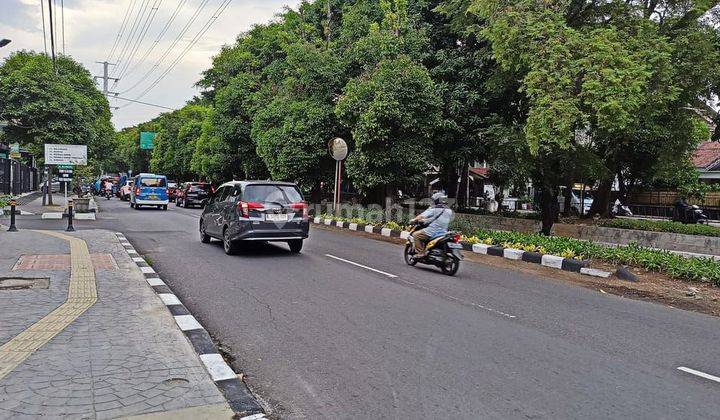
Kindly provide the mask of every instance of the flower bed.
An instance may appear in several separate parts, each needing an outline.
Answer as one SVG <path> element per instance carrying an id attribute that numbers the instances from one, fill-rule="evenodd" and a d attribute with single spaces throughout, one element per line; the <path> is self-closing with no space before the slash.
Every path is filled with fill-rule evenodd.
<path id="1" fill-rule="evenodd" d="M 624 229 L 630 229 L 647 231 L 675 233 L 693 235 L 698 235 L 716 237 L 720 237 L 720 228 L 699 224 L 684 224 L 677 222 L 661 220 L 655 221 L 651 220 L 618 218 L 618 219 L 601 220 L 598 224 L 600 226 Z"/>
<path id="2" fill-rule="evenodd" d="M 455 225 L 450 228 L 461 230 L 463 234 L 463 241 L 469 244 L 481 243 L 543 254 L 548 254 L 570 259 L 587 260 L 595 260 L 612 264 L 630 265 L 665 274 L 678 279 L 710 282 L 720 287 L 720 263 L 710 258 L 686 258 L 668 251 L 651 249 L 634 244 L 614 247 L 571 238 L 514 232 L 495 231 L 484 229 L 470 229 L 470 226 L 461 226 Z M 373 223 L 358 217 L 350 219 L 323 214 L 322 218 L 331 220 L 369 225 L 397 230 L 408 230 L 396 221 Z"/>
<path id="3" fill-rule="evenodd" d="M 555 255 L 568 258 L 596 260 L 612 264 L 620 264 L 640 267 L 650 271 L 660 272 L 679 279 L 711 282 L 716 285 L 720 286 L 720 263 L 709 258 L 686 258 L 668 251 L 651 249 L 636 245 L 612 247 L 570 238 L 535 234 L 527 234 L 516 232 L 506 232 L 479 230 L 467 238 L 469 242 L 478 242 Z"/>

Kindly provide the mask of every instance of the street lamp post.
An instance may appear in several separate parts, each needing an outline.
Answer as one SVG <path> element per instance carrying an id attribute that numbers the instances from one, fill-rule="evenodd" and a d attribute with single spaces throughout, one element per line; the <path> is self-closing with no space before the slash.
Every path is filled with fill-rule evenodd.
<path id="1" fill-rule="evenodd" d="M 1 39 L 0 42 L 0 47 L 3 47 L 10 43 L 12 41 L 9 39 Z"/>

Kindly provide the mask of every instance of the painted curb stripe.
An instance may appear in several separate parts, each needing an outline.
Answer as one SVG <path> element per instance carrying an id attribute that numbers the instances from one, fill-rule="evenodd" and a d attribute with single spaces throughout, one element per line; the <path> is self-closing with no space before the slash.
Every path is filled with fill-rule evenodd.
<path id="1" fill-rule="evenodd" d="M 147 278 L 146 280 L 148 284 L 152 287 L 159 286 L 166 286 L 166 284 L 158 277 L 154 277 L 152 278 Z"/>
<path id="2" fill-rule="evenodd" d="M 181 304 L 180 300 L 173 294 L 162 293 L 158 294 L 158 295 L 163 302 L 166 306 L 175 305 L 177 305 Z"/>
<path id="3" fill-rule="evenodd" d="M 188 331 L 192 330 L 203 329 L 202 325 L 196 320 L 194 316 L 190 315 L 181 315 L 179 316 L 173 316 L 176 322 L 182 331 Z"/>
<path id="4" fill-rule="evenodd" d="M 206 369 L 208 373 L 233 410 L 240 415 L 251 415 L 258 419 L 266 419 L 262 408 L 245 384 L 237 376 L 230 366 L 223 360 L 209 334 L 189 311 L 172 292 L 165 282 L 158 275 L 132 247 L 128 241 L 123 247 L 136 265 L 141 270 L 149 285 L 167 307 L 177 325 L 187 338 Z M 116 232 L 119 241 L 127 242 L 124 236 L 120 233 Z"/>
<path id="5" fill-rule="evenodd" d="M 229 367 L 220 354 L 215 353 L 213 354 L 204 354 L 199 356 L 209 373 L 213 381 L 218 381 L 232 379 L 237 377 L 234 371 Z"/>

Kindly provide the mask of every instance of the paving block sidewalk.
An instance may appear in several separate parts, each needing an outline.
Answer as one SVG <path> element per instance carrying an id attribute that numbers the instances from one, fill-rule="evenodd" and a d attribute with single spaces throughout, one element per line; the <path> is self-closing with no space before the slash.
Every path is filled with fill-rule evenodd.
<path id="1" fill-rule="evenodd" d="M 163 304 L 147 284 L 143 275 L 111 232 L 99 230 L 87 230 L 73 233 L 24 230 L 13 234 L 0 229 L 0 419 L 51 418 L 112 418 L 164 412 L 168 418 L 231 418 L 233 414 L 223 396 L 211 379 L 197 355 Z"/>

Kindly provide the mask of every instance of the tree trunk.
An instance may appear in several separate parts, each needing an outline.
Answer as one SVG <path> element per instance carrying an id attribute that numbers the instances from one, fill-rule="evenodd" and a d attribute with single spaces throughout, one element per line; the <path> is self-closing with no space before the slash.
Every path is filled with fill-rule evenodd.
<path id="1" fill-rule="evenodd" d="M 467 207 L 468 203 L 467 193 L 468 185 L 468 162 L 463 162 L 461 166 L 460 176 L 460 180 L 457 197 L 457 204 L 459 208 L 463 208 Z"/>
<path id="2" fill-rule="evenodd" d="M 591 216 L 597 214 L 603 217 L 608 217 L 610 213 L 610 198 L 613 181 L 612 179 L 603 179 L 600 183 L 598 188 L 589 213 L 588 216 Z"/>
<path id="3" fill-rule="evenodd" d="M 552 227 L 558 216 L 558 210 L 557 196 L 554 189 L 544 185 L 542 188 L 540 199 L 541 209 L 541 217 L 542 225 L 540 233 L 547 236 L 550 236 L 552 231 Z"/>
<path id="4" fill-rule="evenodd" d="M 572 211 L 572 201 L 571 203 L 572 195 L 572 191 L 573 183 L 572 181 L 568 181 L 565 186 L 564 197 L 563 216 L 570 216 Z"/>
<path id="5" fill-rule="evenodd" d="M 322 200 L 322 196 L 321 183 L 318 179 L 314 184 L 311 190 L 310 199 L 311 197 L 311 203 L 314 204 L 320 204 Z"/>

